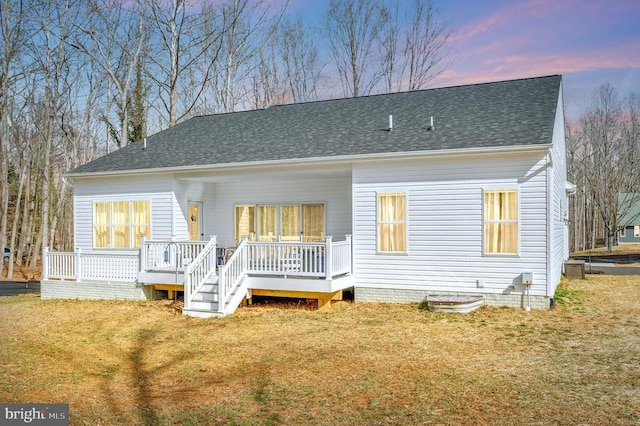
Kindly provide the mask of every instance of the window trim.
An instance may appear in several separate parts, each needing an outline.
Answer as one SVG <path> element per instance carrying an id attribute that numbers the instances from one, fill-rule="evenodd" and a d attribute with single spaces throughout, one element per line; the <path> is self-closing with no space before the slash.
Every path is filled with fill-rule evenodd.
<path id="1" fill-rule="evenodd" d="M 522 218 L 521 201 L 521 191 L 519 185 L 499 185 L 495 186 L 489 186 L 482 188 L 481 200 L 482 212 L 482 218 L 481 229 L 482 237 L 481 248 L 483 256 L 492 257 L 511 257 L 513 258 L 520 257 L 522 236 L 521 227 Z M 487 234 L 486 236 L 487 213 L 485 210 L 485 197 L 487 192 L 500 192 L 515 191 L 517 199 L 517 219 L 515 222 L 517 225 L 517 236 L 516 253 L 504 253 L 488 252 L 486 246 Z M 512 223 L 515 221 L 511 220 L 512 221 L 493 221 L 493 223 Z"/>
<path id="2" fill-rule="evenodd" d="M 275 235 L 276 241 L 282 236 L 282 206 L 299 206 L 300 224 L 300 231 L 302 232 L 304 225 L 304 206 L 311 205 L 321 205 L 323 210 L 322 221 L 323 219 L 323 229 L 324 237 L 326 240 L 327 232 L 327 203 L 322 201 L 310 202 L 288 201 L 284 202 L 267 202 L 255 203 L 241 202 L 233 204 L 233 237 L 239 242 L 242 236 L 236 235 L 237 227 L 237 207 L 249 207 L 254 209 L 254 238 L 258 240 L 258 224 L 259 218 L 258 211 L 259 207 L 272 206 L 276 208 L 276 225 L 277 235 Z M 250 235 L 248 240 L 251 240 Z"/>
<path id="3" fill-rule="evenodd" d="M 114 198 L 103 200 L 92 200 L 91 207 L 91 246 L 93 250 L 137 250 L 140 248 L 136 245 L 140 242 L 134 238 L 134 231 L 136 227 L 143 225 L 148 226 L 149 234 L 151 234 L 152 224 L 152 200 L 147 198 L 133 199 Z M 128 210 L 129 220 L 127 224 L 118 223 L 117 226 L 127 226 L 129 231 L 129 247 L 114 247 L 114 234 L 113 203 L 126 202 L 128 205 Z M 95 216 L 95 212 L 96 204 L 102 204 L 107 203 L 109 207 L 109 223 L 102 224 L 98 225 L 108 227 L 109 233 L 109 243 L 108 247 L 100 247 L 96 246 L 95 229 L 96 225 Z M 149 223 L 144 223 L 134 222 L 133 205 L 137 202 L 144 202 L 148 203 L 149 215 Z M 150 235 L 146 235 L 146 238 L 150 238 Z"/>
<path id="4" fill-rule="evenodd" d="M 403 189 L 397 189 L 399 190 L 381 191 L 376 191 L 375 204 L 375 242 L 376 254 L 383 255 L 409 255 L 409 198 L 408 191 Z M 405 211 L 405 216 L 403 221 L 393 221 L 393 223 L 400 224 L 404 224 L 405 230 L 405 237 L 404 235 L 405 245 L 404 250 L 400 251 L 384 251 L 380 250 L 380 225 L 386 223 L 392 223 L 385 221 L 381 221 L 379 217 L 379 204 L 381 196 L 388 196 L 391 195 L 404 195 Z"/>

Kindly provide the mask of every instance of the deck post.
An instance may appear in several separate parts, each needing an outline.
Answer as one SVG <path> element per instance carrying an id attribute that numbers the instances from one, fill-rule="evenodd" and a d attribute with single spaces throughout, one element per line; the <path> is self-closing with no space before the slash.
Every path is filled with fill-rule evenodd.
<path id="1" fill-rule="evenodd" d="M 146 251 L 145 242 L 146 238 L 144 234 L 142 234 L 140 238 L 139 262 L 139 272 L 144 272 L 146 263 L 146 259 L 147 255 Z"/>
<path id="2" fill-rule="evenodd" d="M 325 277 L 329 280 L 332 276 L 332 236 L 327 236 L 326 239 L 325 262 Z"/>
<path id="3" fill-rule="evenodd" d="M 75 271 L 76 281 L 82 281 L 81 257 L 82 255 L 82 248 L 77 248 L 77 250 L 75 256 Z"/>
<path id="4" fill-rule="evenodd" d="M 350 268 L 349 273 L 353 274 L 353 252 L 352 235 L 350 234 L 346 234 L 345 237 L 349 247 L 349 254 L 350 260 L 349 258 Z"/>
<path id="5" fill-rule="evenodd" d="M 249 253 L 246 247 L 248 241 L 248 237 L 247 235 L 243 235 L 241 239 L 241 244 L 245 247 L 241 253 L 242 258 L 241 259 L 242 264 L 242 268 L 244 271 L 248 270 L 249 266 Z"/>
<path id="6" fill-rule="evenodd" d="M 48 258 L 48 250 L 49 252 L 48 246 L 43 247 L 42 264 L 42 280 L 46 280 L 49 278 L 48 273 L 49 269 L 48 268 L 49 259 Z"/>

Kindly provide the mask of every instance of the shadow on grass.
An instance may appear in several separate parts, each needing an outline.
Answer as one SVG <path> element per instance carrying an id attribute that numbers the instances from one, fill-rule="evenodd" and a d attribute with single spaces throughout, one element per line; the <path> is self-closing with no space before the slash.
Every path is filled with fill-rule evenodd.
<path id="1" fill-rule="evenodd" d="M 134 398 L 142 424 L 149 425 L 157 424 L 157 419 L 156 414 L 152 405 L 152 396 L 150 392 L 150 386 L 151 374 L 144 366 L 144 358 L 147 351 L 150 348 L 152 339 L 154 334 L 152 330 L 148 329 L 143 329 L 138 332 L 136 338 L 136 344 L 129 355 L 129 360 L 131 363 L 134 389 L 135 393 Z"/>

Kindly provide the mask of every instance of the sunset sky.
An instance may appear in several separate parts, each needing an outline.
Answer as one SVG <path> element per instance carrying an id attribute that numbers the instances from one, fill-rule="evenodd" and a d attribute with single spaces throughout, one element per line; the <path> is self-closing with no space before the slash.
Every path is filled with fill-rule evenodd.
<path id="1" fill-rule="evenodd" d="M 640 0 L 435 0 L 441 16 L 452 31 L 448 70 L 432 85 L 436 87 L 555 74 L 563 74 L 565 105 L 568 118 L 575 118 L 586 105 L 600 85 L 610 82 L 623 96 L 632 91 L 640 92 Z M 289 9 L 292 13 L 303 15 L 305 19 L 315 20 L 326 11 L 329 0 L 290 0 Z"/>

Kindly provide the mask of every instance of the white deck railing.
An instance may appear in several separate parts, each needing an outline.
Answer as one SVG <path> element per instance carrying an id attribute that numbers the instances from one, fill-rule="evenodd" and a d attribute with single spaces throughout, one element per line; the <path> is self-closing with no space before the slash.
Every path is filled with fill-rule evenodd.
<path id="1" fill-rule="evenodd" d="M 333 242 L 331 237 L 327 237 L 325 242 L 248 242 L 247 246 L 248 256 L 248 268 L 247 273 L 253 275 L 275 275 L 309 277 L 328 278 L 351 272 L 351 236 L 347 235 L 345 241 Z"/>
<path id="2" fill-rule="evenodd" d="M 212 237 L 202 249 L 198 255 L 186 268 L 184 276 L 184 298 L 185 308 L 190 308 L 192 302 L 194 297 L 201 289 L 210 277 L 215 273 L 217 260 L 216 251 L 216 237 Z"/>
<path id="3" fill-rule="evenodd" d="M 42 279 L 66 279 L 79 281 L 84 280 L 101 280 L 131 282 L 136 282 L 139 266 L 139 258 L 138 251 L 84 251 L 80 249 L 74 253 L 64 252 L 49 252 L 46 247 L 43 254 Z"/>
<path id="4" fill-rule="evenodd" d="M 186 266 L 195 260 L 203 249 L 208 243 L 208 241 L 182 241 L 160 240 L 147 240 L 143 238 L 141 243 L 140 260 L 140 271 L 167 271 L 184 270 Z"/>
<path id="5" fill-rule="evenodd" d="M 233 311 L 240 303 L 244 296 L 242 287 L 240 287 L 247 274 L 248 268 L 248 243 L 245 237 L 229 259 L 226 264 L 220 266 L 218 270 L 219 271 L 218 292 L 218 309 L 223 315 Z"/>
<path id="6" fill-rule="evenodd" d="M 129 251 L 87 251 L 79 250 L 75 253 L 49 252 L 45 247 L 43 259 L 43 279 L 136 281 L 138 272 L 159 271 L 186 271 L 188 266 L 195 261 L 209 242 L 203 241 L 143 241 L 141 250 Z M 351 236 L 347 235 L 345 240 L 333 242 L 330 236 L 323 242 L 246 242 L 240 245 L 225 267 L 219 267 L 220 281 L 226 286 L 221 292 L 231 292 L 242 275 L 271 275 L 303 277 L 331 278 L 352 272 L 352 245 Z M 203 266 L 207 270 L 212 270 L 217 264 L 215 248 Z M 201 281 L 201 271 L 195 269 L 191 271 L 197 281 Z"/>

